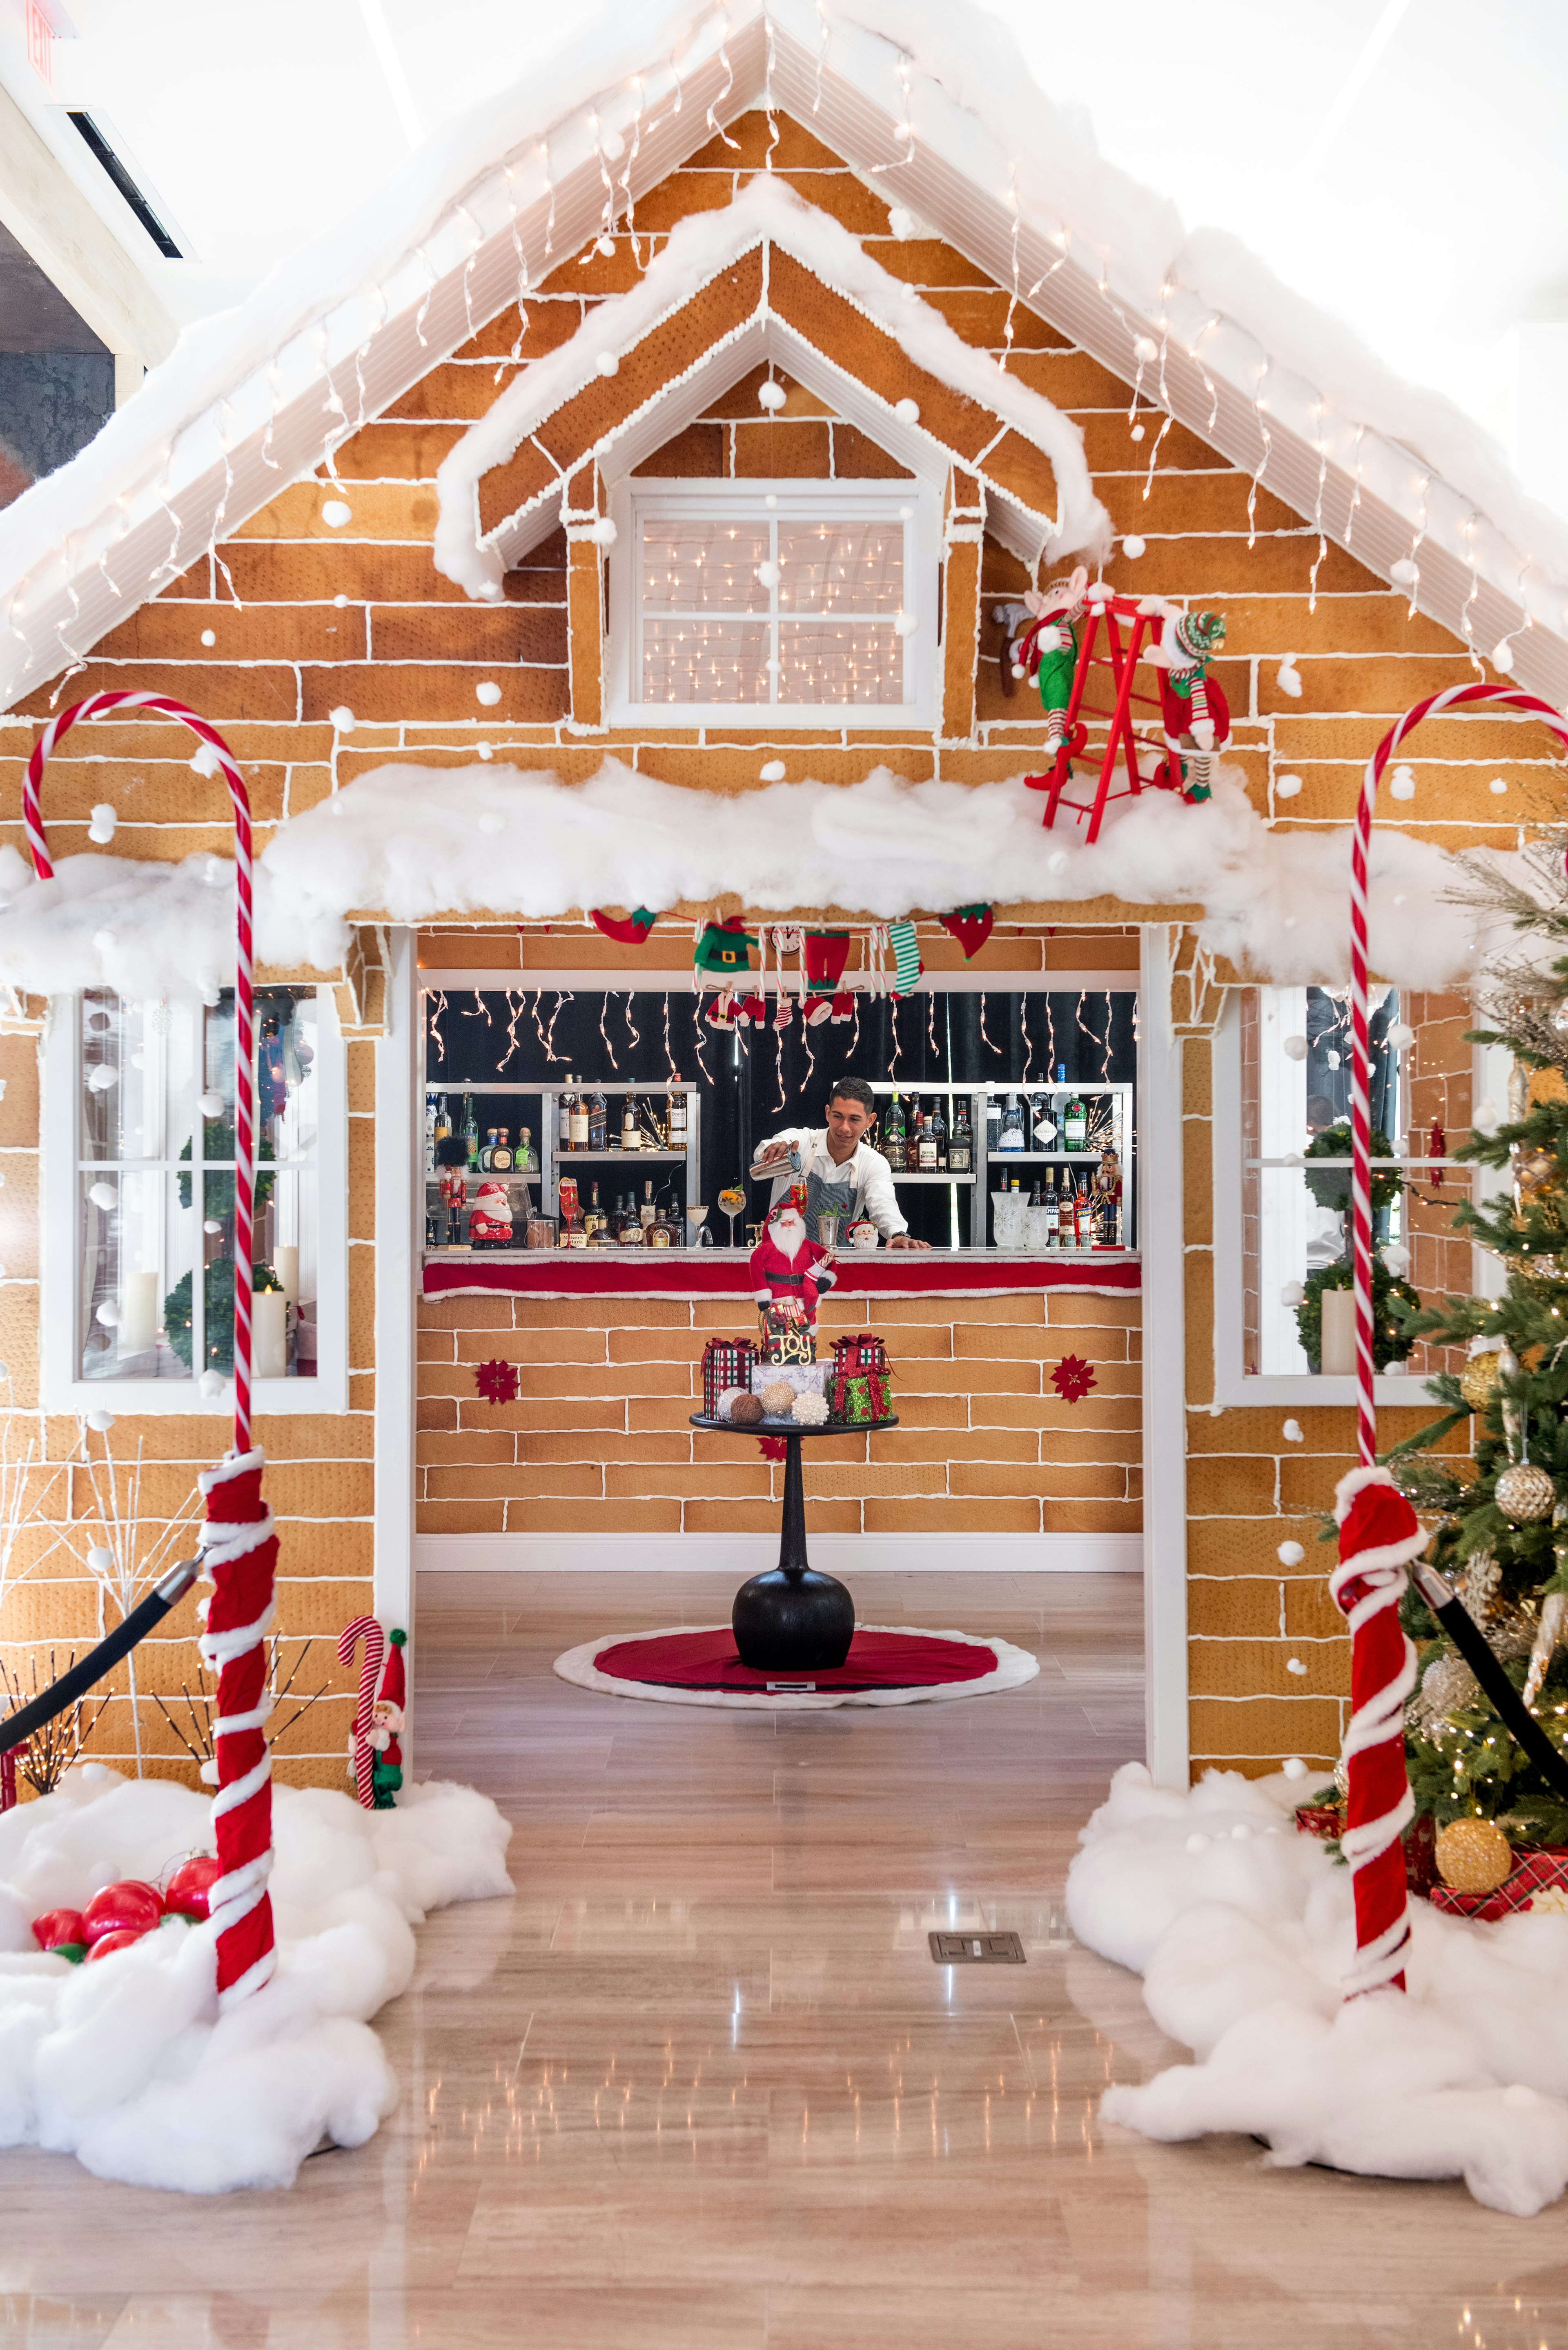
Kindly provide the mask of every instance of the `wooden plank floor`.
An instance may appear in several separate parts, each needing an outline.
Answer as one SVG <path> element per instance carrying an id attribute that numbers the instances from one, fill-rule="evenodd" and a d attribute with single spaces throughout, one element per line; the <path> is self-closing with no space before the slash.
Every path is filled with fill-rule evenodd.
<path id="1" fill-rule="evenodd" d="M 1561 2211 L 1524 2223 L 1480 2210 L 1459 2187 L 1405 2187 L 1267 2169 L 1250 2141 L 1163 2148 L 1097 2124 L 1100 2089 L 1180 2057 L 1147 2019 L 1134 1979 L 1071 1945 L 1059 1899 L 1076 1831 L 1116 1763 L 1141 1750 L 1141 1592 L 1134 1577 L 868 1576 L 858 1596 L 867 1618 L 999 1633 L 1040 1653 L 1039 1680 L 997 1698 L 898 1711 L 755 1717 L 599 1698 L 553 1679 L 554 1654 L 597 1632 L 722 1618 L 731 1589 L 714 1578 L 433 1576 L 421 1583 L 414 1657 L 420 1770 L 485 1787 L 514 1817 L 514 1900 L 449 1910 L 422 1929 L 416 1983 L 380 2024 L 404 2090 L 400 2109 L 366 2149 L 313 2160 L 291 2195 L 189 2200 L 102 2185 L 61 2157 L 0 2154 L 0 2343 L 162 2350 L 488 2350 L 535 2342 L 558 2350 L 819 2350 L 838 2341 L 911 2350 L 1427 2350 L 1440 2343 L 1516 2350 L 1568 2345 L 1568 2271 Z M 1017 1929 L 1029 1950 L 1024 1969 L 939 1970 L 925 1935 L 948 1924 Z"/>

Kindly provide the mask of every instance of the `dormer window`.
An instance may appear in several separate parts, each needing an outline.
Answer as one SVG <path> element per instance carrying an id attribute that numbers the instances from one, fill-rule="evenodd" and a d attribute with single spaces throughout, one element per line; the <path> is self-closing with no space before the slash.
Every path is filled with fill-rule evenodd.
<path id="1" fill-rule="evenodd" d="M 610 559 L 612 723 L 645 723 L 660 714 L 680 723 L 821 725 L 830 711 L 836 724 L 931 723 L 938 679 L 936 500 L 930 489 L 913 481 L 629 481 L 616 495 L 617 542 Z"/>

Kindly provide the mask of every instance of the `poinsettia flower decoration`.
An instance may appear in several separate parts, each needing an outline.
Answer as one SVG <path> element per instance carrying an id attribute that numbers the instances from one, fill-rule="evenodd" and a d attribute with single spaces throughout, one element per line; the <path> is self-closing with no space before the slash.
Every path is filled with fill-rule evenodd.
<path id="1" fill-rule="evenodd" d="M 1063 1401 L 1076 1404 L 1096 1385 L 1093 1366 L 1088 1360 L 1075 1355 L 1067 1355 L 1061 1358 L 1052 1374 L 1052 1382 Z"/>
<path id="2" fill-rule="evenodd" d="M 518 1369 L 514 1364 L 494 1357 L 478 1366 L 475 1372 L 476 1386 L 480 1395 L 493 1404 L 509 1403 L 516 1399 L 519 1386 Z"/>

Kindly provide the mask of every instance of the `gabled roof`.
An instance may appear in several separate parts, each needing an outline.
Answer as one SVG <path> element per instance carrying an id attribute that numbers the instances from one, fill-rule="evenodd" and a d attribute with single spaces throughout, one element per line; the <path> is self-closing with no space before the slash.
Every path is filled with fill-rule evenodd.
<path id="1" fill-rule="evenodd" d="M 885 195 L 946 238 L 1023 301 L 1387 579 L 1397 573 L 1414 603 L 1483 654 L 1501 644 L 1519 681 L 1559 704 L 1568 700 L 1568 526 L 1522 493 L 1481 431 L 1443 398 L 1403 385 L 1342 329 L 1289 294 L 1234 240 L 1212 231 L 1185 238 L 1175 210 L 1096 156 L 1033 83 L 1002 25 L 951 0 L 649 0 L 588 26 L 579 44 L 430 143 L 360 214 L 283 265 L 236 311 L 202 322 L 78 458 L 0 515 L 0 701 L 6 704 L 76 658 L 204 549 L 392 401 L 568 252 L 624 222 L 628 208 L 740 112 L 769 103 L 802 120 Z"/>
<path id="2" fill-rule="evenodd" d="M 613 479 L 625 474 L 763 359 L 777 361 L 915 473 L 941 478 L 953 462 L 985 484 L 990 526 L 1026 564 L 1083 549 L 1103 556 L 1111 545 L 1111 521 L 1093 492 L 1079 427 L 1045 399 L 963 340 L 939 313 L 867 255 L 857 237 L 777 178 L 759 174 L 729 206 L 680 221 L 631 291 L 597 303 L 567 342 L 524 370 L 451 452 L 438 472 L 437 567 L 475 597 L 499 598 L 504 574 L 559 520 L 566 476 L 591 454 Z"/>

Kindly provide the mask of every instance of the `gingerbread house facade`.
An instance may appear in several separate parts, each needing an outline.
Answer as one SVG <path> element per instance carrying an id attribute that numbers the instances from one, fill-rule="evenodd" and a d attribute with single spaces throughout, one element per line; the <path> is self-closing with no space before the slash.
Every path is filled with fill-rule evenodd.
<path id="1" fill-rule="evenodd" d="M 0 526 L 7 843 L 19 853 L 22 769 L 42 721 L 89 691 L 171 694 L 218 725 L 249 775 L 257 821 L 263 983 L 310 1012 L 320 1216 L 313 1378 L 263 1381 L 259 1430 L 283 1533 L 280 1670 L 320 1696 L 278 1749 L 286 1774 L 337 1780 L 350 1698 L 327 1636 L 367 1607 L 407 1620 L 416 1566 L 519 1560 L 518 1544 L 718 1544 L 776 1523 L 772 1470 L 690 1430 L 704 1337 L 735 1318 L 712 1299 L 425 1295 L 419 1282 L 422 988 L 624 987 L 691 969 L 690 925 L 723 914 L 782 924 L 914 920 L 929 983 L 1139 995 L 1139 1279 L 1135 1286 L 888 1297 L 874 1315 L 898 1360 L 900 1431 L 853 1441 L 807 1491 L 815 1532 L 891 1554 L 923 1542 L 1022 1565 L 1141 1564 L 1148 1596 L 1151 1758 L 1161 1772 L 1338 1752 L 1348 1657 L 1312 1544 L 1354 1438 L 1350 1380 L 1269 1367 L 1268 1040 L 1286 993 L 1344 985 L 1344 837 L 1368 752 L 1415 700 L 1483 670 L 1564 699 L 1567 551 L 1453 421 L 1343 350 L 1262 281 L 1075 146 L 992 28 L 951 10 L 905 48 L 867 11 L 741 5 L 644 24 L 618 66 L 574 66 L 526 111 L 500 102 L 368 218 L 179 355 L 77 463 L 20 500 Z M 115 1381 L 109 1429 L 72 1351 L 87 1175 L 76 1117 L 99 1003 L 195 1003 L 221 990 L 227 818 L 176 724 L 118 715 L 68 739 L 47 770 L 45 809 L 62 883 L 47 897 L 13 868 L 0 925 L 5 1356 L 16 1510 L 0 1654 L 22 1679 L 94 1637 L 109 1588 L 88 1555 L 174 1542 L 197 1466 L 223 1442 L 210 1397 Z M 1116 594 L 1175 611 L 1221 610 L 1231 737 L 1210 802 L 1150 791 L 1113 809 L 1094 845 L 1023 786 L 1047 760 L 1046 716 L 1008 659 L 1021 599 L 1078 563 Z M 1441 891 L 1454 849 L 1511 844 L 1557 790 L 1549 745 L 1509 719 L 1438 720 L 1409 753 L 1416 794 L 1386 813 L 1374 954 L 1414 1033 L 1401 1129 L 1461 1139 L 1483 1076 L 1463 1039 L 1473 947 Z M 896 608 L 822 607 L 794 648 L 774 608 L 744 657 L 769 681 L 759 697 L 702 703 L 649 618 L 646 518 L 686 514 L 757 531 L 872 519 L 904 550 Z M 94 1751 L 189 1772 L 179 1696 L 193 1673 L 188 1605 L 104 1709 Z M 1469 1286 L 1469 1255 L 1447 1236 L 1452 1184 L 1411 1218 L 1412 1280 Z M 641 945 L 611 941 L 587 917 L 646 906 L 664 918 Z M 939 917 L 982 900 L 996 919 L 971 960 Z M 1094 1394 L 1068 1401 L 1050 1378 L 1064 1354 L 1093 1361 Z M 515 1399 L 484 1400 L 474 1371 L 496 1357 L 517 1367 Z M 872 683 L 823 691 L 824 667 L 858 662 Z"/>

